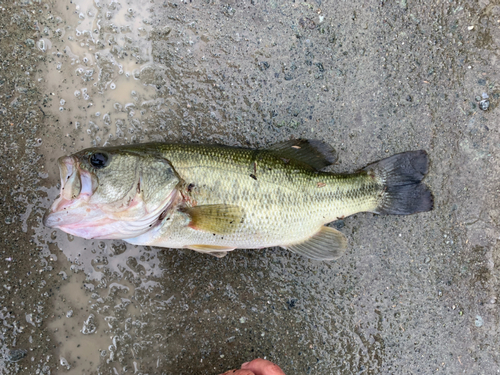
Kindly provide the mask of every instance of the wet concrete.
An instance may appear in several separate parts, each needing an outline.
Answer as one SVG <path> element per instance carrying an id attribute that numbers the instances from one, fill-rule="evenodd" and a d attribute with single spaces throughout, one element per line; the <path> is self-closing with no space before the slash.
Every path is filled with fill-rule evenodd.
<path id="1" fill-rule="evenodd" d="M 2 163 L 0 185 L 1 220 L 0 369 L 5 374 L 71 373 L 217 374 L 259 356 L 275 361 L 289 374 L 391 374 L 438 373 L 491 374 L 500 372 L 499 263 L 499 95 L 500 6 L 494 1 L 353 1 L 348 3 L 320 1 L 148 1 L 23 0 L 0 3 L 0 127 Z M 41 216 L 58 193 L 57 157 L 91 145 L 115 145 L 146 141 L 212 142 L 257 147 L 292 138 L 320 138 L 335 146 L 341 157 L 335 171 L 351 171 L 391 154 L 414 149 L 427 149 L 433 164 L 426 181 L 435 194 L 435 211 L 406 217 L 359 214 L 334 224 L 349 238 L 349 252 L 337 262 L 314 262 L 276 248 L 259 251 L 237 250 L 221 260 L 188 251 L 129 246 L 119 241 L 82 240 L 42 227 Z"/>

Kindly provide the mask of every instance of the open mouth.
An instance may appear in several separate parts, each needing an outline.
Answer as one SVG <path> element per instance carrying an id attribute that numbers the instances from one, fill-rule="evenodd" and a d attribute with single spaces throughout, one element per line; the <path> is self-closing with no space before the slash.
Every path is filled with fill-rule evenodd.
<path id="1" fill-rule="evenodd" d="M 61 189 L 60 193 L 62 198 L 69 200 L 76 198 L 80 193 L 82 185 L 81 183 L 80 174 L 77 167 L 76 162 L 73 158 L 69 156 L 64 156 L 66 157 L 61 157 L 58 161 L 60 171 L 61 183 Z"/>
<path id="2" fill-rule="evenodd" d="M 59 168 L 60 172 L 61 184 L 60 196 L 56 199 L 51 207 L 47 212 L 44 218 L 44 225 L 51 227 L 58 227 L 63 219 L 63 217 L 55 214 L 77 207 L 88 201 L 98 185 L 96 179 L 90 172 L 83 171 L 79 168 L 77 159 L 72 156 L 65 156 L 58 159 Z M 65 215 L 64 219 L 66 225 L 71 216 Z M 76 216 L 73 220 L 77 220 Z"/>
<path id="3" fill-rule="evenodd" d="M 60 157 L 58 161 L 60 170 L 61 182 L 61 195 L 66 199 L 73 199 L 77 198 L 82 199 L 89 199 L 97 187 L 97 182 L 94 175 L 86 171 L 79 169 L 77 160 L 71 156 Z"/>

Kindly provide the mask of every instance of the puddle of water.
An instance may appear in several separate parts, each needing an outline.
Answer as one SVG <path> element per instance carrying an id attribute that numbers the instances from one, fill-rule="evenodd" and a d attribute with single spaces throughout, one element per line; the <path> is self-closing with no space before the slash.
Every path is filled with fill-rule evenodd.
<path id="1" fill-rule="evenodd" d="M 60 359 L 60 366 L 69 374 L 93 373 L 100 363 L 110 363 L 115 360 L 118 343 L 127 337 L 126 333 L 117 334 L 116 328 L 121 324 L 117 323 L 127 315 L 129 325 L 135 322 L 134 317 L 140 316 L 140 310 L 134 300 L 135 286 L 126 280 L 122 280 L 106 285 L 94 285 L 83 272 L 73 273 L 69 276 L 61 275 L 65 280 L 57 295 L 54 311 L 55 316 L 49 325 L 57 344 L 57 354 Z M 114 363 L 116 371 L 124 371 L 123 366 Z M 62 264 L 67 264 L 67 269 L 71 268 L 70 264 L 62 259 Z"/>
<path id="2" fill-rule="evenodd" d="M 85 291 L 85 276 L 81 273 L 75 273 L 68 278 L 59 291 L 54 309 L 55 316 L 48 327 L 53 333 L 56 340 L 57 353 L 61 367 L 69 374 L 80 374 L 93 372 L 101 360 L 106 354 L 110 341 L 105 329 L 106 323 L 101 316 L 92 314 L 91 309 L 91 300 Z M 62 260 L 63 264 L 67 262 Z"/>
<path id="3" fill-rule="evenodd" d="M 56 120 L 45 130 L 50 139 L 40 145 L 40 152 L 46 155 L 45 177 L 50 177 L 46 181 L 51 188 L 42 188 L 46 196 L 42 202 L 34 202 L 23 217 L 23 230 L 27 230 L 26 220 L 35 206 L 48 207 L 58 194 L 58 169 L 55 160 L 65 153 L 119 139 L 123 141 L 133 139 L 135 130 L 141 126 L 141 120 L 151 106 L 156 91 L 144 81 L 144 73 L 152 63 L 152 43 L 149 37 L 152 28 L 148 20 L 149 7 L 139 0 L 119 1 L 75 0 L 71 2 L 58 1 L 44 6 L 50 25 L 44 29 L 43 36 L 37 43 L 37 48 L 46 58 L 46 69 L 36 78 L 46 87 L 46 99 L 43 111 Z M 58 346 L 59 363 L 64 372 L 71 374 L 94 372 L 100 363 L 116 362 L 118 342 L 125 341 L 125 334 L 119 335 L 115 329 L 123 325 L 124 316 L 132 317 L 141 315 L 136 302 L 132 302 L 137 289 L 150 290 L 156 288 L 162 272 L 159 266 L 158 249 L 138 248 L 120 241 L 89 241 L 45 228 L 41 225 L 35 229 L 35 243 L 44 262 L 59 260 L 67 265 L 68 271 L 59 276 L 67 279 L 56 297 L 55 316 L 49 327 Z M 115 371 L 122 371 L 124 366 L 114 363 Z M 92 322 L 85 323 L 91 317 Z"/>
<path id="4" fill-rule="evenodd" d="M 142 83 L 139 78 L 144 67 L 152 62 L 151 42 L 148 37 L 152 26 L 148 23 L 149 8 L 139 1 L 101 1 L 77 0 L 68 4 L 64 2 L 57 2 L 49 10 L 60 16 L 53 16 L 53 27 L 46 29 L 44 38 L 37 44 L 40 51 L 46 55 L 48 69 L 37 78 L 46 85 L 48 100 L 43 111 L 50 113 L 56 118 L 59 137 L 61 142 L 57 142 L 59 147 L 43 146 L 42 150 L 47 153 L 58 153 L 72 149 L 78 149 L 94 144 L 105 144 L 109 139 L 122 138 L 129 128 L 133 130 L 147 110 L 142 104 L 152 98 L 155 89 Z"/>

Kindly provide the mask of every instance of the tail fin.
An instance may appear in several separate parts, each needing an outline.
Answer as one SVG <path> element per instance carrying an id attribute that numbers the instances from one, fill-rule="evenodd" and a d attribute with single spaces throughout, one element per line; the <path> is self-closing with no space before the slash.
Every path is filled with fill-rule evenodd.
<path id="1" fill-rule="evenodd" d="M 363 169 L 373 176 L 384 185 L 384 192 L 382 196 L 382 200 L 375 212 L 382 214 L 387 214 L 406 215 L 421 212 L 429 211 L 433 209 L 433 197 L 431 192 L 426 185 L 421 182 L 428 171 L 428 158 L 427 153 L 423 150 L 418 150 L 397 154 L 369 165 Z"/>

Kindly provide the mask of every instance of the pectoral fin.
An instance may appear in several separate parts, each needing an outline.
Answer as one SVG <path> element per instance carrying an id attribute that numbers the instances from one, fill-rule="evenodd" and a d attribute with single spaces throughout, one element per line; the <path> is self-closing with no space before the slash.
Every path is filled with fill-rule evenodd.
<path id="1" fill-rule="evenodd" d="M 339 258 L 345 253 L 347 245 L 347 239 L 341 232 L 329 227 L 323 226 L 320 231 L 306 241 L 300 243 L 284 246 L 283 247 L 297 254 L 316 260 L 334 260 Z"/>
<path id="2" fill-rule="evenodd" d="M 206 205 L 182 208 L 182 212 L 186 213 L 190 218 L 190 222 L 189 227 L 199 230 L 221 235 L 233 233 L 241 223 L 243 219 L 243 210 L 241 207 L 233 205 L 217 204 L 219 205 Z"/>
<path id="3" fill-rule="evenodd" d="M 236 248 L 222 246 L 210 245 L 205 245 L 202 244 L 198 245 L 190 245 L 186 246 L 186 248 L 202 253 L 211 255 L 216 257 L 221 258 L 227 255 L 227 252 L 230 251 L 234 250 Z"/>

